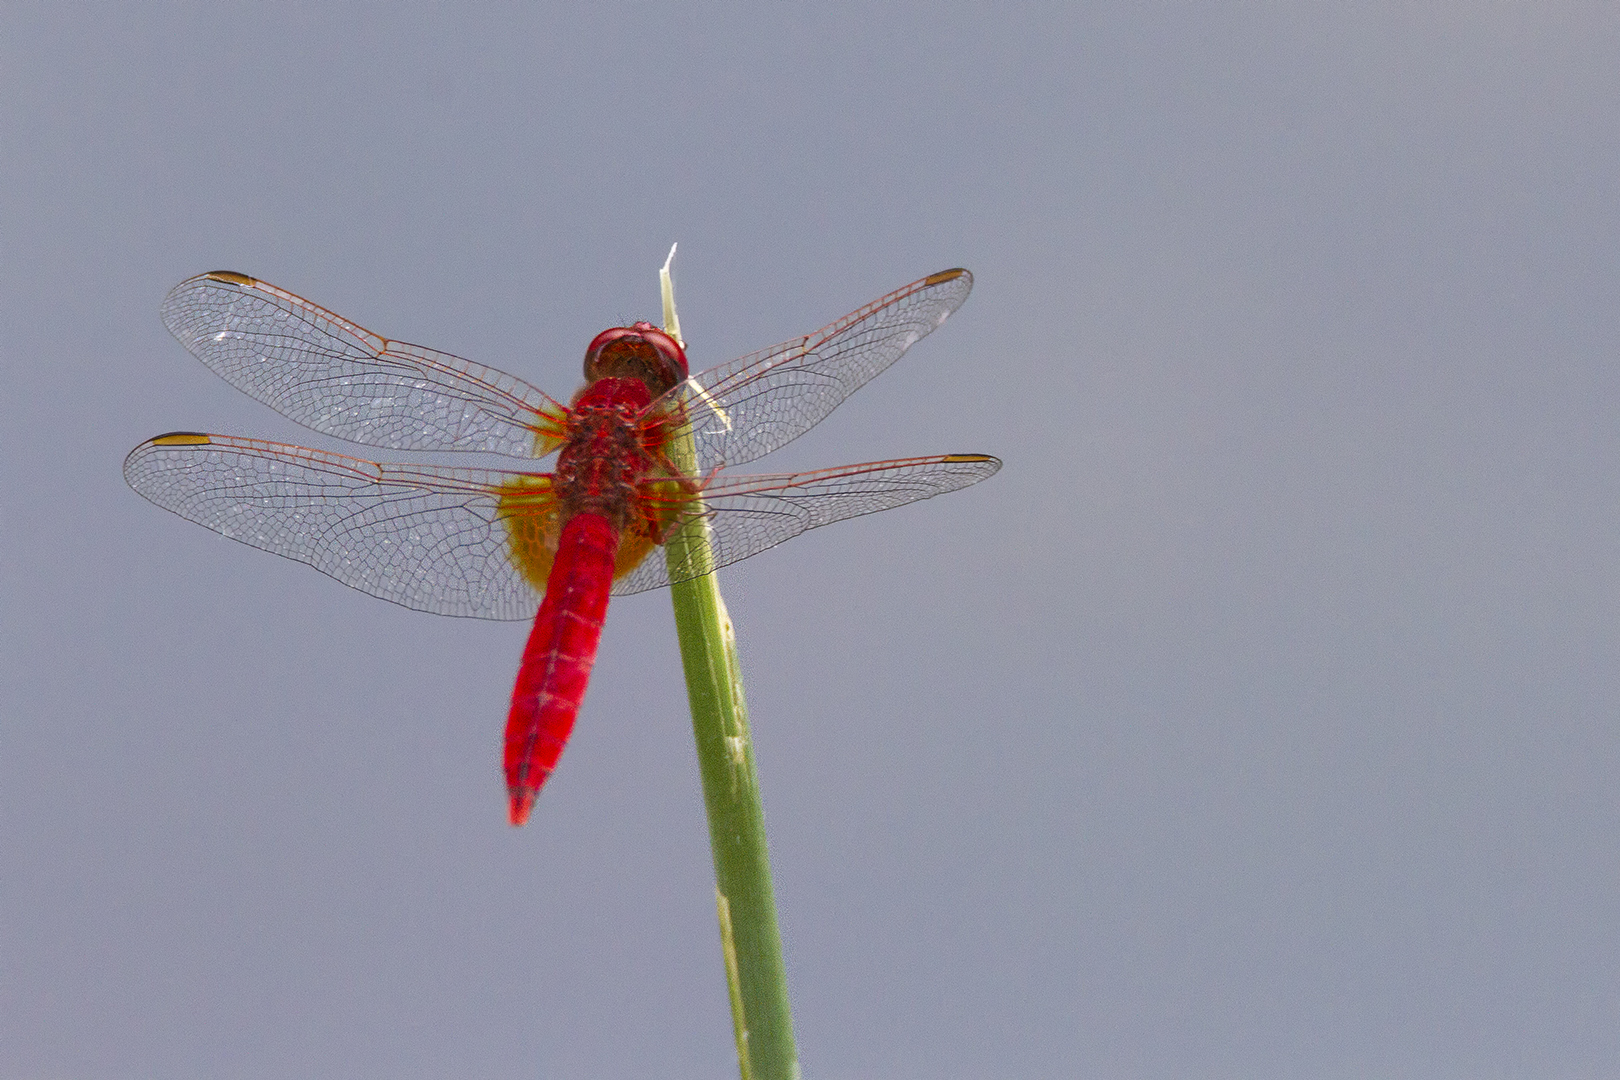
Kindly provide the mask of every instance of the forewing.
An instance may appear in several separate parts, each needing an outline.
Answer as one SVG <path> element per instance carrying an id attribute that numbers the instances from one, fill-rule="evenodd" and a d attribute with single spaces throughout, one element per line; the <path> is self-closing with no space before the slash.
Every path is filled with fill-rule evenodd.
<path id="1" fill-rule="evenodd" d="M 683 403 L 697 449 L 699 473 L 758 459 L 808 431 L 860 387 L 897 360 L 913 344 L 939 326 L 965 300 L 972 286 L 972 276 L 965 268 L 939 272 L 890 293 L 816 332 L 699 373 L 671 391 L 654 407 L 668 409 Z"/>
<path id="2" fill-rule="evenodd" d="M 841 520 L 896 507 L 967 487 L 993 475 L 1002 465 L 998 459 L 984 455 L 947 455 L 858 464 L 805 473 L 720 477 L 703 489 L 701 511 L 679 509 L 692 503 L 677 504 L 673 516 L 689 518 L 700 512 L 707 522 L 713 561 L 707 568 L 697 556 L 671 567 L 663 551 L 653 551 L 634 571 L 615 582 L 615 594 L 632 593 L 698 577 L 710 570 L 745 559 L 807 530 Z"/>
<path id="3" fill-rule="evenodd" d="M 499 519 L 500 489 L 521 485 L 532 494 L 550 483 L 546 475 L 377 463 L 295 446 L 217 435 L 174 433 L 141 443 L 126 459 L 124 470 L 129 486 L 154 503 L 235 540 L 310 565 L 349 586 L 409 608 L 441 614 L 496 619 L 532 618 L 541 598 L 514 563 L 507 526 Z"/>
<path id="4" fill-rule="evenodd" d="M 324 434 L 386 449 L 481 451 L 523 458 L 538 457 L 554 449 L 561 434 L 562 405 L 518 378 L 445 353 L 386 339 L 291 293 L 245 275 L 221 271 L 199 275 L 177 285 L 162 305 L 163 322 L 184 346 L 228 382 L 296 422 Z"/>

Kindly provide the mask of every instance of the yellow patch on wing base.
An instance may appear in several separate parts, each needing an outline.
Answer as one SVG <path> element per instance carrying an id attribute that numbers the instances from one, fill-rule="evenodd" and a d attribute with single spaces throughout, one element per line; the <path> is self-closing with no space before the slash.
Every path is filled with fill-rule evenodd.
<path id="1" fill-rule="evenodd" d="M 548 407 L 538 414 L 539 422 L 530 426 L 535 436 L 533 453 L 534 457 L 544 457 L 556 450 L 562 445 L 566 438 L 567 424 L 566 417 Z"/>
<path id="2" fill-rule="evenodd" d="M 499 500 L 497 514 L 506 528 L 511 544 L 510 559 L 537 592 L 545 592 L 561 529 L 559 508 L 551 490 L 550 478 L 522 477 L 497 489 Z"/>
<path id="3" fill-rule="evenodd" d="M 644 496 L 640 502 L 640 513 L 626 525 L 621 534 L 621 541 L 615 563 L 615 579 L 622 577 L 636 568 L 670 533 L 679 509 L 690 503 L 691 496 L 685 492 L 683 482 L 671 480 L 652 480 L 644 482 Z"/>
<path id="4" fill-rule="evenodd" d="M 546 588 L 564 522 L 561 509 L 553 493 L 550 476 L 522 476 L 495 490 L 499 498 L 497 514 L 507 531 L 510 542 L 510 559 L 531 585 L 542 595 Z M 614 567 L 615 580 L 633 571 L 668 535 L 675 507 L 689 500 L 690 496 L 678 493 L 671 499 L 664 489 L 679 493 L 680 485 L 672 481 L 654 481 L 655 496 L 642 504 L 646 514 L 633 517 L 622 529 Z"/>
<path id="5" fill-rule="evenodd" d="M 656 539 L 648 535 L 645 529 L 627 528 L 621 535 L 621 540 L 615 559 L 614 576 L 616 580 L 634 570 L 656 545 Z"/>

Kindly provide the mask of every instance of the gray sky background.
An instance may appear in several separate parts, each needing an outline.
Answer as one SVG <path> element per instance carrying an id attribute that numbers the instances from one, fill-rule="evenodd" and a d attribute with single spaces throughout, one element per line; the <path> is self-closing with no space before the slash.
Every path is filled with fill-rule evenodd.
<path id="1" fill-rule="evenodd" d="M 525 628 L 406 612 L 161 512 L 124 487 L 119 463 L 139 440 L 179 427 L 337 448 L 231 390 L 167 336 L 157 306 L 176 281 L 220 267 L 264 277 L 386 334 L 453 352 L 570 394 L 585 343 L 603 327 L 657 314 L 656 269 L 673 240 L 683 326 L 699 367 L 808 330 L 926 272 L 965 264 L 978 288 L 949 324 L 763 471 L 937 452 L 995 452 L 1004 472 L 969 492 L 809 534 L 723 575 L 746 666 L 805 1076 L 838 1080 L 980 1077 L 1591 1077 L 1620 1075 L 1620 474 L 1620 16 L 1604 4 L 879 5 L 299 6 L 9 5 L 0 20 L 0 359 L 3 363 L 4 710 L 0 757 L 0 1077 L 25 1079 L 735 1075 L 702 806 L 667 595 L 617 600 L 574 740 L 526 830 L 506 826 L 497 750 Z"/>

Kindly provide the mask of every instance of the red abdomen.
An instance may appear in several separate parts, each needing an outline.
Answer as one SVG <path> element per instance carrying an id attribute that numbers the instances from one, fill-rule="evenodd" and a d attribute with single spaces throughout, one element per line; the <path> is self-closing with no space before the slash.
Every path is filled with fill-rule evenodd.
<path id="1" fill-rule="evenodd" d="M 513 826 L 525 824 L 541 786 L 556 766 L 586 692 L 610 596 L 619 537 L 617 529 L 598 513 L 582 512 L 569 519 L 561 533 L 544 596 L 525 650 L 513 695 L 505 741 L 505 770 L 510 799 L 509 814 Z"/>

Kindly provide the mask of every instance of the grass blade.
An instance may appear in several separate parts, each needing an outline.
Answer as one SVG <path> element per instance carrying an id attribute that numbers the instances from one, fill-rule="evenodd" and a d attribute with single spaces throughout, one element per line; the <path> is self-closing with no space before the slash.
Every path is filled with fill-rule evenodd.
<path id="1" fill-rule="evenodd" d="M 774 902 L 763 813 L 734 633 L 713 572 L 672 586 L 672 597 L 711 837 L 720 933 L 742 1080 L 798 1080 L 799 1073 L 780 937 Z M 712 566 L 706 520 L 696 514 L 665 545 L 672 566 L 694 558 L 698 565 Z M 675 247 L 660 273 L 665 331 L 681 341 L 669 269 Z M 696 457 L 689 435 L 676 439 L 670 451 L 678 466 L 690 475 Z"/>

